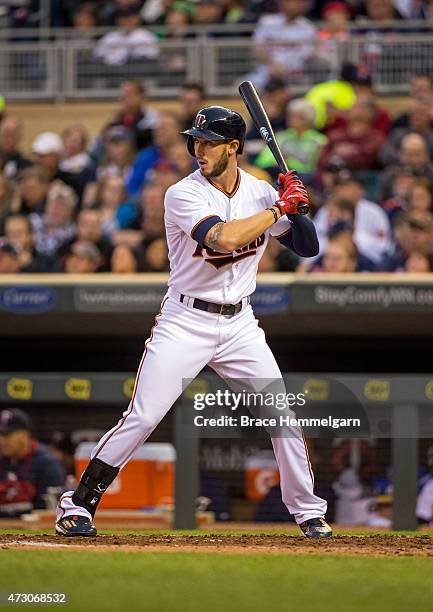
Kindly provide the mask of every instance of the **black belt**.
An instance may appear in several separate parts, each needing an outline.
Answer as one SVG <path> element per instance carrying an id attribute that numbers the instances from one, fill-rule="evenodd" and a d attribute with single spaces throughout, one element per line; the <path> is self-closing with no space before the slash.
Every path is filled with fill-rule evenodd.
<path id="1" fill-rule="evenodd" d="M 243 306 L 242 301 L 236 304 L 221 304 L 211 303 L 197 298 L 193 298 L 192 307 L 200 310 L 216 314 L 228 316 L 233 316 L 239 313 Z M 183 303 L 186 297 L 184 294 L 180 294 L 180 302 Z M 251 303 L 249 297 L 247 299 L 247 304 Z"/>

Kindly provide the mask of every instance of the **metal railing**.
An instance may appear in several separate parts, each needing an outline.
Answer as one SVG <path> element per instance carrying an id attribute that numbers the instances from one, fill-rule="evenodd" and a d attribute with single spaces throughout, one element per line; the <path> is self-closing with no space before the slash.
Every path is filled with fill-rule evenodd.
<path id="1" fill-rule="evenodd" d="M 258 63 L 253 40 L 247 36 L 239 36 L 234 37 L 209 37 L 202 35 L 195 38 L 163 39 L 158 42 L 158 56 L 153 59 L 134 59 L 118 65 L 110 65 L 97 58 L 94 53 L 97 43 L 96 39 L 60 38 L 31 41 L 8 41 L 0 38 L 0 93 L 10 100 L 110 99 L 117 96 L 120 82 L 128 76 L 145 80 L 151 97 L 174 98 L 182 84 L 189 81 L 203 82 L 210 96 L 233 96 L 236 92 L 238 83 L 245 78 L 256 79 Z M 302 93 L 318 82 L 338 77 L 342 63 L 348 61 L 365 63 L 370 66 L 378 93 L 402 94 L 408 91 L 410 77 L 415 71 L 433 73 L 433 36 L 426 34 L 391 33 L 386 36 L 370 33 L 362 35 L 353 35 L 347 40 L 328 43 L 325 52 L 321 40 L 311 41 L 311 54 L 300 70 L 285 75 L 293 93 Z"/>

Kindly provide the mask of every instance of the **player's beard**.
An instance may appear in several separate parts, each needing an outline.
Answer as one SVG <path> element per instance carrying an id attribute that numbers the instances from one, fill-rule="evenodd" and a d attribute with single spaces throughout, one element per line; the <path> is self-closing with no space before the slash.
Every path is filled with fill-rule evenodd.
<path id="1" fill-rule="evenodd" d="M 227 168 L 229 161 L 229 156 L 226 148 L 222 153 L 219 159 L 212 170 L 204 175 L 208 178 L 216 178 L 220 176 Z"/>

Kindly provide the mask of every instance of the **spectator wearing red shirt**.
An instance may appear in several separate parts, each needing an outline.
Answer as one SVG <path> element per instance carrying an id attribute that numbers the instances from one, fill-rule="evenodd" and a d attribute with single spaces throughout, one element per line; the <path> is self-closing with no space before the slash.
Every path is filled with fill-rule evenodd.
<path id="1" fill-rule="evenodd" d="M 348 111 L 347 118 L 348 122 L 346 128 L 338 128 L 328 133 L 328 143 L 322 151 L 319 162 L 319 167 L 325 167 L 331 157 L 336 156 L 342 159 L 350 170 L 362 170 L 378 168 L 378 154 L 383 143 L 384 137 L 380 131 L 374 129 L 373 122 L 375 110 L 371 103 L 359 101 Z"/>
<path id="2" fill-rule="evenodd" d="M 380 131 L 385 137 L 389 134 L 392 124 L 392 120 L 390 115 L 387 110 L 377 104 L 375 97 L 371 73 L 369 68 L 366 64 L 361 64 L 357 66 L 350 64 L 346 64 L 344 71 L 345 79 L 352 85 L 357 101 L 369 103 L 374 110 L 372 122 L 372 129 Z M 346 115 L 338 114 L 332 122 L 327 124 L 325 131 L 327 133 L 335 129 L 346 127 L 348 122 Z"/>

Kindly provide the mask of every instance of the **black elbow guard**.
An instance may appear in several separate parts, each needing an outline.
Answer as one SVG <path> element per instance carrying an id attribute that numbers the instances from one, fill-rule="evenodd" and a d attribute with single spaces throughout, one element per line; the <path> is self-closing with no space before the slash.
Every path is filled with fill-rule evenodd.
<path id="1" fill-rule="evenodd" d="M 116 477 L 120 469 L 109 465 L 97 458 L 91 460 L 83 474 L 77 487 L 71 499 L 75 505 L 83 507 L 87 510 L 94 516 L 96 509 L 103 494 Z"/>

